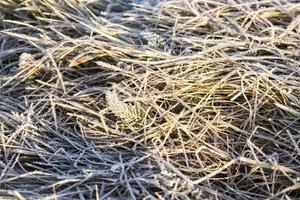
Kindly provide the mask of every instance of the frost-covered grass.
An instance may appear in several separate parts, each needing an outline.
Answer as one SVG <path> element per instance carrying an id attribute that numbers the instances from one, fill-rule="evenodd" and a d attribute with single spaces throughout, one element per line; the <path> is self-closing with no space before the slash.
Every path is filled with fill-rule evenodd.
<path id="1" fill-rule="evenodd" d="M 263 199 L 298 199 L 300 195 L 300 4 L 295 0 L 263 0 L 259 1 L 237 0 L 168 0 L 162 1 L 108 0 L 0 0 L 0 200 L 10 196 L 20 199 L 204 199 L 246 200 Z"/>

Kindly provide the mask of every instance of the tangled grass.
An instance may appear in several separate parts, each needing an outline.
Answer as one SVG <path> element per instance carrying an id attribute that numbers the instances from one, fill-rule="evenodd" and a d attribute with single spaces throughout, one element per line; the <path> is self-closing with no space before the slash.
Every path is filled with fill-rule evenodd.
<path id="1" fill-rule="evenodd" d="M 0 0 L 0 198 L 33 199 L 246 199 L 300 199 L 300 4 L 295 0 L 258 0 L 254 1 L 240 0 L 168 0 L 162 1 L 110 0 Z"/>

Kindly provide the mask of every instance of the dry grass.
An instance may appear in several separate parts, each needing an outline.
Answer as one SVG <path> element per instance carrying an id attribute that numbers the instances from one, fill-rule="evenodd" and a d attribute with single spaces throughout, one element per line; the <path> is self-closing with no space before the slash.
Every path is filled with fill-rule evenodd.
<path id="1" fill-rule="evenodd" d="M 299 199 L 300 195 L 300 5 L 296 0 L 258 0 L 254 1 L 240 0 L 167 0 L 163 1 L 113 0 L 0 0 L 0 199 L 11 196 L 20 199 L 221 199 Z"/>

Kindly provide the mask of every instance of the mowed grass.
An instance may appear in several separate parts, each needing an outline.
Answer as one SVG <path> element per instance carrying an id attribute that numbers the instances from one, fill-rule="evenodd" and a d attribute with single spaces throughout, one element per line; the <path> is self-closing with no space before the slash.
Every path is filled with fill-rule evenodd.
<path id="1" fill-rule="evenodd" d="M 160 1 L 114 0 L 0 0 L 0 199 L 11 198 L 22 199 L 146 199 L 222 199 L 226 200 L 283 199 L 300 199 L 300 3 L 295 0 L 259 0 L 255 1 L 241 0 L 166 0 Z"/>

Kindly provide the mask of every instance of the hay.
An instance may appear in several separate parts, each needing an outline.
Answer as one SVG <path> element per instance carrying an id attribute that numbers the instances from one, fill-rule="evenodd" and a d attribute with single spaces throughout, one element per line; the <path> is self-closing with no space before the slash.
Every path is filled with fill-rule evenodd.
<path id="1" fill-rule="evenodd" d="M 0 197 L 12 196 L 19 199 L 268 199 L 297 199 L 300 195 L 300 28 L 300 3 L 292 0 L 285 1 L 271 0 L 262 1 L 228 0 L 211 1 L 207 0 L 136 1 L 82 0 L 27 0 L 0 0 Z"/>

